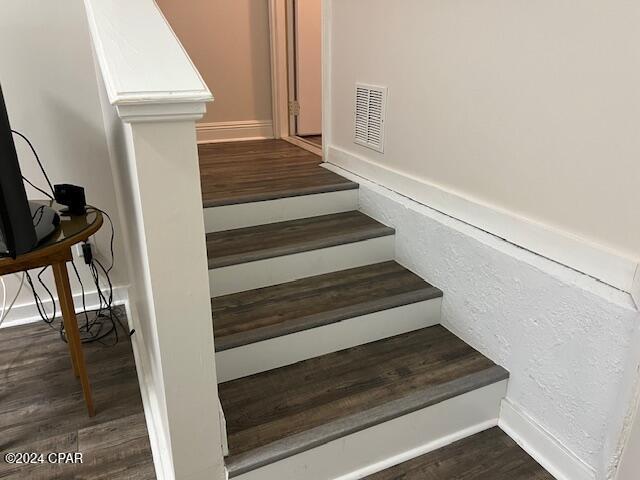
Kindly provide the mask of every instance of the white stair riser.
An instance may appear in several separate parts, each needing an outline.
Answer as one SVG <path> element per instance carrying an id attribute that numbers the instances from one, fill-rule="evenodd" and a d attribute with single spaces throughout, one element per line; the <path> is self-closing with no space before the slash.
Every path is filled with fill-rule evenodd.
<path id="1" fill-rule="evenodd" d="M 271 464 L 234 477 L 233 480 L 355 480 L 437 449 L 456 441 L 497 425 L 501 399 L 506 395 L 507 379 L 383 423 L 325 444 Z"/>
<path id="2" fill-rule="evenodd" d="M 210 291 L 212 297 L 234 293 L 292 281 L 302 278 L 348 269 L 391 260 L 394 258 L 394 235 L 389 235 L 362 241 L 261 260 L 217 268 L 209 270 Z"/>
<path id="3" fill-rule="evenodd" d="M 287 365 L 318 356 L 434 325 L 440 323 L 441 298 L 428 300 L 355 317 L 331 324 L 226 350 L 216 353 L 216 363 L 219 382 L 231 380 Z"/>
<path id="4" fill-rule="evenodd" d="M 358 209 L 358 189 L 307 195 L 264 201 L 222 206 L 204 208 L 204 214 L 205 228 L 207 233 L 247 227 L 271 223 L 305 218 L 350 211 Z"/>

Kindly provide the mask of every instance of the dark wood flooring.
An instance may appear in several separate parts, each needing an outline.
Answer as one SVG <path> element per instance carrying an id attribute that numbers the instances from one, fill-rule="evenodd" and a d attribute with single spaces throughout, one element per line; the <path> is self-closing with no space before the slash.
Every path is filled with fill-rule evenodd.
<path id="1" fill-rule="evenodd" d="M 322 147 L 322 135 L 308 135 L 300 137 L 321 147 Z"/>
<path id="2" fill-rule="evenodd" d="M 382 236 L 393 235 L 394 230 L 357 211 L 339 213 L 249 227 L 207 234 L 207 245 L 210 269 L 270 258 L 360 241 Z"/>
<path id="3" fill-rule="evenodd" d="M 306 278 L 278 285 L 223 296 L 212 299 L 216 351 L 219 351 L 336 322 L 346 319 L 442 296 L 442 292 L 395 262 L 391 261 Z"/>
<path id="4" fill-rule="evenodd" d="M 508 373 L 439 325 L 355 347 L 218 385 L 220 397 L 226 415 L 230 453 L 226 463 L 232 476 L 236 475 L 365 428 L 506 378 Z"/>
<path id="5" fill-rule="evenodd" d="M 435 451 L 416 458 L 368 477 L 364 480 L 553 480 L 554 478 L 509 437 L 497 427 L 496 427 L 459 441 Z"/>
<path id="6" fill-rule="evenodd" d="M 119 331 L 120 343 L 111 347 L 96 343 L 84 345 L 84 350 L 96 407 L 96 415 L 93 419 L 87 416 L 80 386 L 72 372 L 67 345 L 61 341 L 59 334 L 43 323 L 0 329 L 0 452 L 52 452 L 83 452 L 85 462 L 80 465 L 10 465 L 0 458 L 0 479 L 68 480 L 73 479 L 145 480 L 155 479 L 155 475 L 131 344 L 127 335 Z"/>
<path id="7" fill-rule="evenodd" d="M 282 140 L 260 140 L 252 141 L 206 144 L 199 146 L 201 181 L 204 207 L 210 207 L 274 199 L 302 195 L 352 189 L 358 188 L 357 184 L 319 166 L 321 159 L 316 155 Z"/>

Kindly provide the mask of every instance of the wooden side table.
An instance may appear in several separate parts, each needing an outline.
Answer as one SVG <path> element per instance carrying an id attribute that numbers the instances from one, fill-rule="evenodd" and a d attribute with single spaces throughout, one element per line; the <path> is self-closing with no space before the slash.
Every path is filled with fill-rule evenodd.
<path id="1" fill-rule="evenodd" d="M 71 248 L 76 244 L 85 241 L 99 230 L 103 223 L 103 218 L 100 212 L 88 207 L 88 211 L 84 214 L 65 217 L 61 216 L 60 224 L 52 235 L 34 250 L 15 259 L 9 258 L 0 258 L 0 276 L 47 266 L 52 267 L 63 318 L 73 371 L 80 381 L 89 416 L 94 416 L 95 412 L 91 390 L 85 363 L 81 339 L 76 316 L 66 263 L 73 258 Z M 63 207 L 50 202 L 41 202 L 58 210 Z"/>

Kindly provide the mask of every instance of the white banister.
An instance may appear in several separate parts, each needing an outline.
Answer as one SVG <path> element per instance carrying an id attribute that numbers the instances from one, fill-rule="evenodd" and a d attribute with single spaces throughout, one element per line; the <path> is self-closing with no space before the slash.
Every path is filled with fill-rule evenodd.
<path id="1" fill-rule="evenodd" d="M 207 262 L 195 125 L 205 111 L 205 103 L 212 100 L 212 95 L 153 0 L 84 0 L 98 72 L 104 120 L 122 223 L 121 229 L 130 261 L 130 323 L 136 331 L 132 338 L 157 475 L 161 480 L 218 480 L 224 478 L 223 443 L 219 413 Z"/>
<path id="2" fill-rule="evenodd" d="M 89 26 L 94 44 L 96 56 L 105 80 L 105 86 L 110 103 L 114 105 L 149 103 L 188 102 L 202 103 L 212 99 L 211 93 L 154 1 L 150 0 L 85 0 Z"/>

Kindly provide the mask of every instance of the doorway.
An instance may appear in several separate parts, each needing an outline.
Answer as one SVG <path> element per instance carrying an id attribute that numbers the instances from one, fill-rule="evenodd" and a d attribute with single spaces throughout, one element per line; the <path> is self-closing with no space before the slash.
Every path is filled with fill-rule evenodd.
<path id="1" fill-rule="evenodd" d="M 276 136 L 318 154 L 322 153 L 322 104 L 322 0 L 270 0 L 271 51 L 274 129 Z"/>

